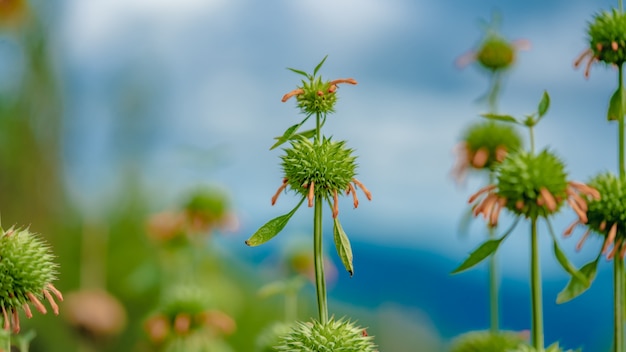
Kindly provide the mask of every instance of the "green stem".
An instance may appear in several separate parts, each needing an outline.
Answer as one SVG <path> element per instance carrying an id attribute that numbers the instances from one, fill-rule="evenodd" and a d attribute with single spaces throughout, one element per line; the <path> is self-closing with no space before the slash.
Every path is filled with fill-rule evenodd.
<path id="1" fill-rule="evenodd" d="M 622 0 L 618 0 L 618 7 L 620 12 L 623 12 L 623 2 Z"/>
<path id="2" fill-rule="evenodd" d="M 490 322 L 491 332 L 494 334 L 498 333 L 499 329 L 499 307 L 498 280 L 497 267 L 496 254 L 494 253 L 491 257 L 489 261 L 489 281 L 490 303 Z M 495 228 L 491 227 L 489 229 L 489 238 L 492 239 L 495 237 Z"/>
<path id="3" fill-rule="evenodd" d="M 624 262 L 623 258 L 618 255 L 614 259 L 614 273 L 613 277 L 614 293 L 614 339 L 613 343 L 616 352 L 624 352 Z M 618 161 L 620 178 L 625 177 L 626 172 L 624 150 L 624 117 L 622 112 L 618 118 L 618 153 L 619 157 Z M 624 110 L 623 91 L 623 65 L 618 66 L 618 91 L 622 100 L 622 111 Z M 620 11 L 622 10 L 622 1 L 619 1 Z"/>
<path id="4" fill-rule="evenodd" d="M 499 329 L 499 297 L 498 278 L 496 254 L 495 252 L 489 259 L 489 265 L 488 269 L 489 273 L 490 317 L 490 324 L 491 332 L 494 334 L 498 333 Z M 496 236 L 496 228 L 488 225 L 488 231 L 489 239 L 494 239 Z M 494 172 L 490 172 L 489 177 L 489 184 L 493 184 L 495 181 L 495 177 Z"/>
<path id="5" fill-rule="evenodd" d="M 624 165 L 624 116 L 623 111 L 618 118 L 618 137 L 619 173 L 620 177 L 624 177 L 626 173 L 626 169 Z M 624 85 L 624 66 L 620 65 L 618 68 L 618 93 L 622 101 L 621 104 L 623 108 L 624 105 L 624 97 L 623 93 Z"/>
<path id="6" fill-rule="evenodd" d="M 539 351 L 544 350 L 543 314 L 542 301 L 542 287 L 540 267 L 539 248 L 537 229 L 537 217 L 533 217 L 531 220 L 531 295 L 532 317 L 531 334 L 533 347 Z"/>
<path id="7" fill-rule="evenodd" d="M 321 140 L 321 115 L 318 111 L 318 113 L 316 113 L 316 123 L 315 140 L 315 144 L 319 144 Z"/>
<path id="8" fill-rule="evenodd" d="M 322 210 L 323 200 L 321 196 L 317 195 L 316 194 L 314 208 L 314 255 L 315 277 L 316 289 L 318 306 L 319 318 L 320 323 L 325 324 L 328 320 L 327 297 L 325 284 L 323 256 L 322 235 Z"/>
<path id="9" fill-rule="evenodd" d="M 624 261 L 620 255 L 616 255 L 614 258 L 614 331 L 614 339 L 613 343 L 615 347 L 615 352 L 624 352 L 624 344 L 623 333 L 624 323 L 623 314 L 624 308 L 623 301 L 624 291 L 623 293 Z"/>
<path id="10" fill-rule="evenodd" d="M 535 152 L 535 145 L 534 130 L 533 126 L 529 126 L 530 142 L 530 150 L 531 154 L 534 154 Z"/>

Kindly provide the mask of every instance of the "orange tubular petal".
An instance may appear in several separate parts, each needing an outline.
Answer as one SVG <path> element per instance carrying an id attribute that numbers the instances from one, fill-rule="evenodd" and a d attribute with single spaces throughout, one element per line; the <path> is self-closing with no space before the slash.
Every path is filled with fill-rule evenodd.
<path id="1" fill-rule="evenodd" d="M 469 51 L 458 57 L 455 61 L 455 66 L 458 68 L 464 68 L 476 60 L 476 52 L 474 51 Z"/>
<path id="2" fill-rule="evenodd" d="M 45 297 L 48 301 L 55 315 L 58 315 L 59 313 L 59 308 L 52 296 L 48 291 L 49 290 L 44 290 L 43 292 Z"/>
<path id="3" fill-rule="evenodd" d="M 571 224 L 569 225 L 563 233 L 564 238 L 565 237 L 569 237 L 572 233 L 574 229 L 577 225 L 581 224 L 580 220 L 576 220 Z"/>
<path id="4" fill-rule="evenodd" d="M 468 198 L 468 203 L 473 203 L 479 196 L 483 194 L 491 191 L 495 189 L 496 187 L 496 185 L 492 184 L 490 184 L 478 190 L 477 192 L 470 196 L 469 200 Z"/>
<path id="5" fill-rule="evenodd" d="M 483 218 L 487 219 L 488 215 L 489 214 L 490 214 L 493 209 L 494 205 L 498 199 L 497 195 L 493 194 L 489 194 L 479 205 L 474 211 L 474 216 L 479 216 L 477 215 L 483 213 Z"/>
<path id="6" fill-rule="evenodd" d="M 286 94 L 285 94 L 281 100 L 282 102 L 286 102 L 289 99 L 294 96 L 299 95 L 304 93 L 304 90 L 300 88 L 298 88 Z"/>
<path id="7" fill-rule="evenodd" d="M 588 210 L 588 206 L 586 201 L 577 193 L 571 188 L 567 188 L 566 192 L 577 204 L 581 210 L 586 211 Z"/>
<path id="8" fill-rule="evenodd" d="M 33 316 L 30 308 L 28 304 L 29 303 L 24 303 L 22 308 L 23 308 L 24 311 L 27 318 L 29 319 Z"/>
<path id="9" fill-rule="evenodd" d="M 505 159 L 507 154 L 508 154 L 506 147 L 502 146 L 498 146 L 496 149 L 495 154 L 496 161 L 501 162 Z"/>
<path id="10" fill-rule="evenodd" d="M 592 50 L 588 48 L 581 53 L 575 61 L 574 63 L 574 67 L 577 68 L 579 67 L 581 63 L 585 60 L 585 58 L 589 57 L 593 55 L 593 51 Z"/>
<path id="11" fill-rule="evenodd" d="M 613 259 L 622 243 L 622 239 L 620 237 L 615 243 L 612 249 L 608 255 L 607 254 L 607 259 Z"/>
<path id="12" fill-rule="evenodd" d="M 64 299 L 62 294 L 53 284 L 49 283 L 47 286 L 48 290 L 52 291 L 52 293 L 56 296 L 59 301 L 63 301 Z"/>
<path id="13" fill-rule="evenodd" d="M 355 178 L 352 179 L 352 180 L 356 186 L 358 186 L 366 196 L 366 197 L 370 202 L 372 199 L 372 195 L 370 191 L 358 180 Z"/>
<path id="14" fill-rule="evenodd" d="M 622 246 L 620 250 L 620 255 L 621 259 L 625 259 L 624 258 L 626 255 L 626 244 L 625 246 L 623 242 L 622 245 Z"/>
<path id="15" fill-rule="evenodd" d="M 582 183 L 573 181 L 569 181 L 568 184 L 582 194 L 589 196 L 597 200 L 599 200 L 601 197 L 600 193 L 594 188 Z"/>
<path id="16" fill-rule="evenodd" d="M 484 167 L 488 160 L 489 155 L 489 151 L 485 148 L 479 148 L 474 155 L 472 159 L 472 165 L 476 168 L 480 168 Z"/>
<path id="17" fill-rule="evenodd" d="M 490 217 L 490 224 L 493 228 L 497 225 L 499 217 L 499 215 L 502 209 L 505 205 L 506 203 L 506 199 L 504 198 L 498 198 Z"/>
<path id="18" fill-rule="evenodd" d="M 280 194 L 287 186 L 287 182 L 288 182 L 287 178 L 284 178 L 283 181 L 282 185 L 279 187 L 275 194 L 271 199 L 271 205 L 275 205 L 276 202 Z"/>
<path id="19" fill-rule="evenodd" d="M 619 47 L 618 48 L 618 43 L 614 41 L 611 43 L 611 47 L 613 51 L 617 51 Z"/>
<path id="20" fill-rule="evenodd" d="M 18 334 L 21 328 L 20 329 L 20 324 L 19 317 L 18 313 L 16 309 L 13 309 L 12 312 L 12 318 L 13 328 L 12 330 L 14 334 Z"/>
<path id="21" fill-rule="evenodd" d="M 39 301 L 35 295 L 29 292 L 25 294 L 26 295 L 40 313 L 45 314 L 47 313 L 47 311 L 44 305 Z"/>
<path id="22" fill-rule="evenodd" d="M 330 82 L 331 87 L 333 85 L 335 85 L 345 83 L 355 85 L 357 84 L 357 81 L 355 79 L 351 78 L 346 78 L 348 79 L 337 79 Z"/>
<path id="23" fill-rule="evenodd" d="M 353 198 L 353 202 L 354 208 L 357 208 L 359 204 L 358 198 L 356 192 L 356 191 L 353 185 L 349 183 L 348 186 L 348 193 L 350 193 L 351 191 Z"/>
<path id="24" fill-rule="evenodd" d="M 606 229 L 606 221 L 602 221 L 600 224 L 599 228 L 602 232 L 603 231 Z"/>
<path id="25" fill-rule="evenodd" d="M 567 201 L 570 206 L 576 213 L 579 217 L 580 221 L 583 223 L 587 223 L 588 219 L 586 213 L 578 207 L 578 205 L 570 198 L 568 198 Z"/>
<path id="26" fill-rule="evenodd" d="M 554 212 L 557 208 L 557 204 L 555 199 L 553 195 L 551 194 L 547 188 L 543 187 L 540 189 L 540 193 L 543 197 L 545 201 L 545 204 L 547 208 L 550 212 Z"/>
<path id="27" fill-rule="evenodd" d="M 338 207 L 338 195 L 336 190 L 334 191 L 333 200 L 333 218 L 336 218 L 338 215 L 339 210 Z"/>
<path id="28" fill-rule="evenodd" d="M 581 239 L 580 239 L 575 248 L 577 252 L 581 250 L 583 245 L 585 241 L 588 237 L 590 233 L 590 230 L 587 230 L 583 235 Z"/>
<path id="29" fill-rule="evenodd" d="M 617 223 L 614 223 L 610 229 L 601 251 L 602 254 L 606 254 L 606 252 L 608 249 L 610 245 L 614 243 L 617 230 Z"/>
<path id="30" fill-rule="evenodd" d="M 532 46 L 530 40 L 526 39 L 517 39 L 513 41 L 512 40 L 512 45 L 518 50 L 522 50 L 527 51 L 525 50 L 530 50 Z"/>
<path id="31" fill-rule="evenodd" d="M 311 182 L 310 187 L 309 185 L 308 202 L 308 207 L 312 207 L 313 206 L 314 196 L 314 182 Z"/>

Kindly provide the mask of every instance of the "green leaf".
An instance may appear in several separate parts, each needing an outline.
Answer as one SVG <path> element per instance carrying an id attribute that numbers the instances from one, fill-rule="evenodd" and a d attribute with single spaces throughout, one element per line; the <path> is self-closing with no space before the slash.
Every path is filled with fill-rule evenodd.
<path id="1" fill-rule="evenodd" d="M 513 117 L 514 116 L 497 114 L 488 113 L 486 114 L 482 114 L 481 116 L 488 119 L 493 120 L 514 123 L 519 124 L 519 122 Z"/>
<path id="2" fill-rule="evenodd" d="M 520 218 L 518 216 L 510 228 L 503 234 L 501 238 L 488 240 L 482 244 L 475 250 L 468 257 L 461 265 L 451 272 L 451 274 L 455 274 L 466 270 L 476 265 L 489 256 L 495 252 L 498 248 L 501 242 L 511 233 L 518 223 Z"/>
<path id="3" fill-rule="evenodd" d="M 316 76 L 317 74 L 317 73 L 322 66 L 326 59 L 327 59 L 328 55 L 326 55 L 322 60 L 315 68 L 313 72 L 313 76 Z"/>
<path id="4" fill-rule="evenodd" d="M 482 244 L 475 250 L 471 253 L 467 259 L 458 267 L 452 271 L 452 275 L 466 270 L 476 265 L 489 256 L 495 252 L 498 248 L 504 237 L 498 239 L 488 240 Z"/>
<path id="5" fill-rule="evenodd" d="M 309 139 L 314 137 L 316 132 L 316 129 L 312 129 L 299 133 L 299 135 L 305 138 Z"/>
<path id="6" fill-rule="evenodd" d="M 558 262 L 560 263 L 564 270 L 568 273 L 573 277 L 577 278 L 580 282 L 586 286 L 590 285 L 588 278 L 583 274 L 569 261 L 567 257 L 560 248 L 557 241 L 554 239 L 554 252 Z"/>
<path id="7" fill-rule="evenodd" d="M 281 145 L 289 140 L 294 136 L 296 132 L 308 119 L 311 115 L 309 115 L 303 119 L 300 123 L 292 126 L 287 129 L 281 137 L 277 137 L 277 142 L 273 145 L 271 146 L 270 150 L 272 150 Z"/>
<path id="8" fill-rule="evenodd" d="M 624 116 L 623 102 L 624 100 L 623 95 L 623 91 L 618 87 L 612 96 L 610 100 L 607 116 L 608 121 L 619 120 L 620 116 Z"/>
<path id="9" fill-rule="evenodd" d="M 555 255 L 558 261 L 565 271 L 573 277 L 577 278 L 583 285 L 588 286 L 590 285 L 588 278 L 575 267 L 569 260 L 565 254 L 558 245 L 558 241 L 551 224 L 550 221 L 546 220 L 547 225 L 551 236 L 553 240 L 553 247 Z"/>
<path id="10" fill-rule="evenodd" d="M 304 76 L 308 78 L 308 79 L 312 79 L 311 78 L 308 73 L 307 73 L 303 71 L 291 68 L 287 68 L 291 71 Z"/>
<path id="11" fill-rule="evenodd" d="M 349 239 L 348 238 L 340 223 L 338 218 L 334 218 L 334 240 L 337 252 L 345 268 L 352 277 L 354 272 L 353 263 L 353 255 Z"/>
<path id="12" fill-rule="evenodd" d="M 548 91 L 544 91 L 542 98 L 538 105 L 538 112 L 539 118 L 543 117 L 547 111 L 550 105 L 550 98 L 547 92 Z"/>
<path id="13" fill-rule="evenodd" d="M 249 239 L 245 241 L 245 244 L 252 247 L 260 245 L 268 241 L 277 235 L 285 226 L 293 215 L 301 205 L 306 197 L 303 197 L 293 210 L 288 213 L 275 218 L 271 220 L 265 224 L 254 233 Z"/>
<path id="14" fill-rule="evenodd" d="M 564 289 L 559 293 L 557 297 L 556 302 L 558 304 L 564 303 L 571 300 L 575 298 L 587 290 L 590 286 L 595 277 L 600 256 L 599 255 L 596 259 L 586 264 L 580 269 L 580 273 L 586 277 L 586 281 L 582 281 L 576 276 L 572 276 L 570 280 Z"/>

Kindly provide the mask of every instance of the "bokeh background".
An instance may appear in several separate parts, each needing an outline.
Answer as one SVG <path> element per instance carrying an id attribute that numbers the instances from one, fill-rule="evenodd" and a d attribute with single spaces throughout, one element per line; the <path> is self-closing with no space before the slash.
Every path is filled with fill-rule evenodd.
<path id="1" fill-rule="evenodd" d="M 518 117 L 533 112 L 544 90 L 549 92 L 553 104 L 535 134 L 538 146 L 552 148 L 567 163 L 571 178 L 584 181 L 600 171 L 617 171 L 617 125 L 606 120 L 608 101 L 616 86 L 617 70 L 596 64 L 588 80 L 571 64 L 586 47 L 586 25 L 594 13 L 617 5 L 615 1 L 510 1 L 321 0 L 261 1 L 191 0 L 0 0 L 0 210 L 3 225 L 29 226 L 49 241 L 60 263 L 58 287 L 67 294 L 94 289 L 108 291 L 123 307 L 127 318 L 119 330 L 102 335 L 76 323 L 62 306 L 61 317 L 38 316 L 23 324 L 37 332 L 31 351 L 151 351 L 145 322 L 157 308 L 166 287 L 176 286 L 177 268 L 148 235 L 145 223 L 156 213 L 180 208 L 194 188 L 205 186 L 223 192 L 231 221 L 195 242 L 194 277 L 208 286 L 215 307 L 235 320 L 238 329 L 220 338 L 235 351 L 253 351 L 256 337 L 265 326 L 284 317 L 282 297 L 261 298 L 256 291 L 266 283 L 287 278 L 285 263 L 291 252 L 309 245 L 312 211 L 303 207 L 279 236 L 262 247 L 247 248 L 243 241 L 265 222 L 292 209 L 298 200 L 292 193 L 284 194 L 272 208 L 270 198 L 281 183 L 280 150 L 269 150 L 274 137 L 301 119 L 293 101 L 281 104 L 280 97 L 297 86 L 301 78 L 286 67 L 311 71 L 324 56 L 329 56 L 320 73 L 326 79 L 354 77 L 360 84 L 340 87 L 336 114 L 329 116 L 324 133 L 347 141 L 359 156 L 359 178 L 374 193 L 354 211 L 350 199 L 341 201 L 340 216 L 353 245 L 355 274 L 352 278 L 344 272 L 327 235 L 328 257 L 338 267 L 329 288 L 331 314 L 352 316 L 374 336 L 382 351 L 441 351 L 457 334 L 489 327 L 485 266 L 454 276 L 449 274 L 484 238 L 484 225 L 477 220 L 465 231 L 460 231 L 468 196 L 486 181 L 473 175 L 462 185 L 449 176 L 454 160 L 453 150 L 464 127 L 478 120 L 487 107 L 477 99 L 488 89 L 487 75 L 473 66 L 461 69 L 453 64 L 459 56 L 476 47 L 494 13 L 500 16 L 499 32 L 511 40 L 523 38 L 532 42 L 532 50 L 520 52 L 516 64 L 506 76 L 499 110 Z M 611 264 L 603 260 L 592 289 L 570 303 L 555 305 L 556 295 L 569 280 L 554 259 L 547 232 L 542 244 L 546 341 L 596 352 L 609 349 L 612 323 Z M 523 224 L 501 247 L 502 328 L 522 331 L 530 328 L 527 225 Z M 575 252 L 576 238 L 560 242 L 577 266 L 589 261 L 602 242 L 592 238 L 582 252 Z M 313 286 L 307 283 L 299 293 L 299 319 L 315 315 Z M 553 220 L 557 229 L 563 229 L 575 216 L 567 210 Z M 95 313 L 98 300 L 80 307 L 81 314 Z"/>

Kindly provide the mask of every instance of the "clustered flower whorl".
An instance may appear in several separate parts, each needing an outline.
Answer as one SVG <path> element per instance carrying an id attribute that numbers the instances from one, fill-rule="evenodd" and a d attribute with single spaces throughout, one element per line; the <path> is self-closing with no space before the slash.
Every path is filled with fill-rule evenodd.
<path id="1" fill-rule="evenodd" d="M 482 67 L 492 71 L 496 71 L 505 69 L 511 66 L 515 60 L 515 49 L 514 45 L 498 35 L 491 34 L 484 40 L 476 53 L 476 60 Z"/>
<path id="2" fill-rule="evenodd" d="M 357 84 L 356 80 L 349 78 L 323 82 L 321 77 L 316 77 L 310 76 L 310 81 L 302 81 L 303 85 L 300 87 L 284 95 L 281 102 L 285 102 L 292 97 L 296 96 L 298 107 L 304 115 L 309 115 L 319 113 L 323 115 L 334 112 L 334 107 L 337 100 L 336 91 L 339 84 L 345 83 L 355 85 Z"/>
<path id="3" fill-rule="evenodd" d="M 497 169 L 497 184 L 488 185 L 470 197 L 469 204 L 481 199 L 473 207 L 474 216 L 482 214 L 491 226 L 496 226 L 501 208 L 506 208 L 515 214 L 529 218 L 547 217 L 558 212 L 565 200 L 576 213 L 581 223 L 586 223 L 587 198 L 600 199 L 600 194 L 593 188 L 578 182 L 568 181 L 564 165 L 560 159 L 546 149 L 537 154 L 522 151 L 515 153 L 509 154 Z"/>
<path id="4" fill-rule="evenodd" d="M 520 135 L 514 127 L 510 125 L 491 121 L 482 121 L 471 125 L 462 134 L 461 141 L 457 147 L 457 160 L 452 172 L 453 177 L 458 181 L 462 181 L 469 169 L 484 170 L 494 170 L 497 164 L 501 163 L 505 158 L 508 153 L 520 149 L 522 143 Z"/>
<path id="5" fill-rule="evenodd" d="M 331 318 L 325 325 L 315 320 L 311 322 L 298 322 L 288 335 L 284 335 L 280 338 L 277 346 L 275 346 L 275 351 L 304 352 L 329 352 L 333 351 L 354 352 L 377 352 L 376 346 L 373 341 L 373 337 L 367 335 L 366 331 L 348 320 L 342 318 L 338 320 Z"/>
<path id="6" fill-rule="evenodd" d="M 577 59 L 574 64 L 576 68 L 586 60 L 585 77 L 589 76 L 590 69 L 592 64 L 598 60 L 607 64 L 619 66 L 626 61 L 626 14 L 614 9 L 611 11 L 604 11 L 595 15 L 593 20 L 589 24 L 588 30 L 589 42 L 589 48 L 584 51 Z"/>
<path id="7" fill-rule="evenodd" d="M 588 184 L 599 192 L 602 198 L 592 200 L 588 202 L 587 216 L 588 218 L 587 226 L 588 228 L 577 245 L 577 250 L 580 250 L 591 230 L 605 238 L 604 244 L 601 250 L 607 257 L 608 259 L 612 259 L 618 253 L 623 259 L 626 255 L 626 209 L 626 180 L 618 177 L 610 173 L 603 173 L 592 178 Z M 577 225 L 582 224 L 579 222 L 574 222 L 565 230 L 564 235 L 569 236 Z"/>
<path id="8" fill-rule="evenodd" d="M 354 178 L 356 174 L 356 156 L 352 155 L 353 150 L 346 147 L 345 141 L 335 142 L 329 138 L 325 138 L 317 145 L 304 137 L 300 137 L 291 141 L 291 148 L 285 149 L 285 153 L 282 157 L 282 165 L 285 177 L 281 186 L 272 199 L 272 205 L 276 202 L 279 195 L 287 186 L 308 198 L 308 205 L 312 207 L 315 196 L 334 200 L 333 214 L 335 218 L 338 213 L 338 192 L 353 193 L 354 208 L 358 207 L 358 199 L 356 195 L 356 187 L 360 187 L 370 200 L 372 195 L 359 181 Z"/>
<path id="9" fill-rule="evenodd" d="M 17 333 L 20 329 L 20 325 L 18 313 L 19 308 L 23 309 L 27 317 L 31 318 L 32 314 L 29 304 L 33 305 L 40 313 L 47 314 L 47 309 L 41 301 L 45 299 L 49 302 L 54 314 L 58 315 L 60 311 L 54 297 L 62 302 L 63 298 L 61 293 L 52 283 L 56 278 L 58 265 L 53 262 L 54 257 L 48 245 L 27 229 L 11 229 L 0 234 L 0 304 L 3 320 L 3 328 Z"/>

